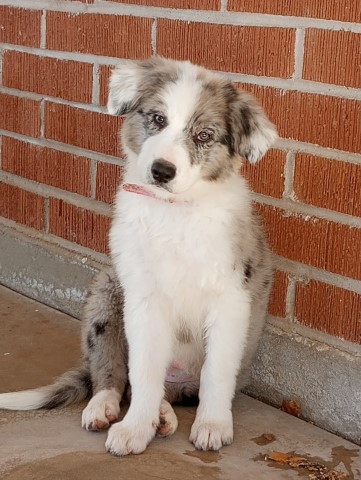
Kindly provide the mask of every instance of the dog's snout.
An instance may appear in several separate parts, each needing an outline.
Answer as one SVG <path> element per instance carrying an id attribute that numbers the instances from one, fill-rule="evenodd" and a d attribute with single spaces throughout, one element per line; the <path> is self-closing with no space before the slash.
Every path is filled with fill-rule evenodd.
<path id="1" fill-rule="evenodd" d="M 171 181 L 175 177 L 176 173 L 176 167 L 171 163 L 161 158 L 154 161 L 151 168 L 151 172 L 153 177 L 156 182 L 163 183 L 167 183 Z"/>

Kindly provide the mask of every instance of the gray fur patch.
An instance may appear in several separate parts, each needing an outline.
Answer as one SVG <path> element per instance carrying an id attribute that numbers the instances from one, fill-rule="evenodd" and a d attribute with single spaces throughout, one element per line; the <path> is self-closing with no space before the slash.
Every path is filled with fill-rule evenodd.
<path id="1" fill-rule="evenodd" d="M 176 335 L 177 340 L 181 343 L 186 344 L 191 342 L 192 338 L 190 330 L 183 324 L 182 324 L 180 328 L 177 330 Z"/>
<path id="2" fill-rule="evenodd" d="M 94 331 L 96 336 L 103 335 L 108 324 L 106 323 L 95 323 L 94 326 Z"/>
<path id="3" fill-rule="evenodd" d="M 92 333 L 93 332 L 89 332 L 87 336 L 87 346 L 88 350 L 93 350 L 93 349 L 95 346 L 94 339 Z"/>
<path id="4" fill-rule="evenodd" d="M 251 280 L 253 273 L 253 267 L 251 259 L 249 259 L 245 264 L 244 269 L 244 273 L 245 281 L 248 282 Z"/>

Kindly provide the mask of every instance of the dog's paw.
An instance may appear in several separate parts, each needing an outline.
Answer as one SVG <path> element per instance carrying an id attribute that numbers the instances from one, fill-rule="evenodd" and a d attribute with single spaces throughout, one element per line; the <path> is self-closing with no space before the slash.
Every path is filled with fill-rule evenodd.
<path id="1" fill-rule="evenodd" d="M 178 426 L 178 420 L 176 415 L 171 405 L 167 401 L 163 400 L 160 407 L 159 418 L 159 424 L 157 428 L 157 435 L 161 437 L 166 437 L 172 435 L 176 430 Z"/>
<path id="2" fill-rule="evenodd" d="M 114 389 L 109 390 L 103 390 L 97 393 L 89 402 L 87 406 L 83 411 L 82 416 L 82 427 L 90 431 L 100 431 L 109 427 L 111 423 L 118 419 L 120 411 L 119 401 L 120 403 L 120 394 Z"/>
<path id="3" fill-rule="evenodd" d="M 192 426 L 189 440 L 193 443 L 196 449 L 201 450 L 218 450 L 223 446 L 230 445 L 233 441 L 233 424 L 231 411 L 229 415 L 225 416 L 221 421 L 218 417 L 217 420 L 210 418 L 202 418 L 197 416 L 195 421 Z"/>
<path id="4" fill-rule="evenodd" d="M 145 428 L 128 424 L 128 422 L 123 421 L 114 425 L 110 428 L 105 446 L 106 450 L 113 455 L 118 456 L 124 456 L 130 454 L 139 454 L 143 452 L 155 435 L 155 427 L 151 426 Z"/>

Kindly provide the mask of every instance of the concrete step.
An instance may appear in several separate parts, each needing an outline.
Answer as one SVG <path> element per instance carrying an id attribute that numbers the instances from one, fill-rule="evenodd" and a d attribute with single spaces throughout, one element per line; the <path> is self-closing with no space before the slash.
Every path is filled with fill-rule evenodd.
<path id="1" fill-rule="evenodd" d="M 156 438 L 143 455 L 115 458 L 104 452 L 106 433 L 90 433 L 81 429 L 80 420 L 83 404 L 52 411 L 20 412 L 0 411 L 0 477 L 9 480 L 60 480 L 110 480 L 115 479 L 140 480 L 147 479 L 170 480 L 198 479 L 277 480 L 303 478 L 315 480 L 361 479 L 361 449 L 357 446 L 301 420 L 244 395 L 238 395 L 234 403 L 234 424 L 235 436 L 233 445 L 222 449 L 218 452 L 198 452 L 188 440 L 191 425 L 195 415 L 195 407 L 179 407 L 175 408 L 179 421 L 179 430 L 169 439 Z M 79 342 L 81 322 L 0 286 L 0 392 L 11 391 L 37 387 L 51 382 L 54 377 L 79 364 L 80 358 Z M 122 415 L 127 410 L 124 405 Z"/>

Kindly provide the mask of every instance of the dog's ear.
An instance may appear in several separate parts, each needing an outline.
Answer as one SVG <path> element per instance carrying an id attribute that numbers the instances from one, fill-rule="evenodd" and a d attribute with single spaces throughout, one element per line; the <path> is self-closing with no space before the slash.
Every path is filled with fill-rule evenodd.
<path id="1" fill-rule="evenodd" d="M 236 152 L 251 163 L 259 161 L 278 137 L 275 126 L 270 122 L 262 108 L 257 102 L 253 96 L 247 92 L 236 90 L 235 102 L 233 101 L 231 107 L 232 111 L 231 118 L 234 148 Z"/>
<path id="2" fill-rule="evenodd" d="M 139 83 L 142 77 L 142 71 L 141 62 L 138 61 L 124 60 L 117 65 L 112 71 L 109 86 L 109 93 L 107 107 L 109 113 L 113 115 L 125 115 L 135 109 L 140 99 L 139 87 Z"/>
<path id="3" fill-rule="evenodd" d="M 168 60 L 162 57 L 155 56 L 147 60 L 122 60 L 113 70 L 110 79 L 108 100 L 107 107 L 109 113 L 115 115 L 125 115 L 137 109 L 143 97 L 155 94 L 161 85 L 167 81 L 173 81 L 177 76 L 176 62 Z"/>

